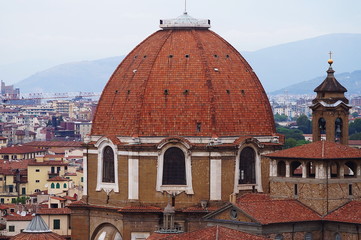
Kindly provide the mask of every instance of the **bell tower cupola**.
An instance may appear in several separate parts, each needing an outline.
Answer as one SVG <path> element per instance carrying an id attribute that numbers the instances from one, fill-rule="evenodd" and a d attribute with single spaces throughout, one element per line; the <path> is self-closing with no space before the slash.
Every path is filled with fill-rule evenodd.
<path id="1" fill-rule="evenodd" d="M 350 106 L 348 105 L 349 101 L 345 96 L 347 89 L 336 80 L 332 66 L 333 62 L 332 58 L 332 54 L 330 51 L 330 59 L 328 60 L 329 66 L 326 79 L 314 90 L 317 94 L 316 98 L 312 100 L 312 105 L 309 107 L 312 109 L 313 135 L 313 142 L 321 140 L 322 136 L 326 136 L 326 141 L 337 142 L 344 144 L 348 144 L 348 118 Z"/>

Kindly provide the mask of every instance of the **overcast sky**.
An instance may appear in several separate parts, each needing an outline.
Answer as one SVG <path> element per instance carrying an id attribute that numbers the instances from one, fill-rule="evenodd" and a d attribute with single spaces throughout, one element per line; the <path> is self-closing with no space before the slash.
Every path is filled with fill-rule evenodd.
<path id="1" fill-rule="evenodd" d="M 105 0 L 101 1 L 85 0 L 0 0 L 0 67 L 9 66 L 15 63 L 33 62 L 34 66 L 39 63 L 39 67 L 51 66 L 71 61 L 92 60 L 114 56 L 125 55 L 147 36 L 159 29 L 159 19 L 175 18 L 184 12 L 184 0 Z M 212 30 L 221 35 L 240 51 L 251 51 L 282 43 L 304 39 L 330 33 L 361 33 L 361 0 L 355 0 L 221 0 L 187 0 L 187 13 L 196 18 L 205 18 L 211 20 Z M 11 82 L 18 79 L 5 79 Z"/>

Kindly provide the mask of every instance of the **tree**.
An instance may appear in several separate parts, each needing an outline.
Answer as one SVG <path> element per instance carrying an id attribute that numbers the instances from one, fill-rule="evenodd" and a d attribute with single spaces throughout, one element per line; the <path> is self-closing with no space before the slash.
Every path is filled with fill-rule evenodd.
<path id="1" fill-rule="evenodd" d="M 312 133 L 312 126 L 311 122 L 306 115 L 302 115 L 296 120 L 298 128 L 298 129 L 302 131 L 304 134 L 308 134 Z"/>
<path id="2" fill-rule="evenodd" d="M 288 117 L 287 116 L 283 114 L 281 115 L 277 113 L 274 115 L 274 118 L 275 122 L 280 122 L 287 121 Z"/>
<path id="3" fill-rule="evenodd" d="M 286 149 L 289 148 L 295 147 L 297 145 L 297 141 L 296 140 L 292 138 L 289 138 L 285 140 L 284 148 Z"/>
<path id="4" fill-rule="evenodd" d="M 290 129 L 283 127 L 279 127 L 275 130 L 279 133 L 285 135 L 286 139 L 291 138 L 295 139 L 296 140 L 305 140 L 304 136 L 303 135 L 302 131 L 301 131 L 297 129 Z"/>
<path id="5" fill-rule="evenodd" d="M 361 140 L 361 133 L 357 133 L 350 135 L 349 139 L 352 140 Z"/>
<path id="6" fill-rule="evenodd" d="M 351 135 L 357 133 L 361 133 L 361 119 L 357 119 L 355 120 L 349 124 L 349 135 Z"/>
<path id="7" fill-rule="evenodd" d="M 303 135 L 302 131 L 301 131 L 298 129 L 291 129 L 284 127 L 280 127 L 279 125 L 276 129 L 278 134 L 279 133 L 285 135 L 286 140 L 285 141 L 284 147 L 285 149 L 290 148 L 297 146 L 303 145 L 309 143 L 309 141 L 306 141 Z"/>

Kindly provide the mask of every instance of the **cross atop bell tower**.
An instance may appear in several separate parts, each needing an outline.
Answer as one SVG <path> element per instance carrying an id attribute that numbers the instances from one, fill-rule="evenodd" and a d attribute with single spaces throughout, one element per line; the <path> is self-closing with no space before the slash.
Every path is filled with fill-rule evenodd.
<path id="1" fill-rule="evenodd" d="M 323 134 L 325 135 L 326 141 L 339 142 L 343 144 L 348 144 L 348 118 L 350 106 L 348 105 L 349 101 L 344 94 L 348 90 L 338 82 L 334 76 L 334 71 L 332 67 L 333 62 L 332 57 L 332 53 L 330 50 L 330 59 L 328 60 L 329 66 L 326 79 L 314 90 L 317 94 L 316 98 L 312 101 L 313 105 L 309 107 L 312 109 L 313 135 L 313 142 L 321 140 Z"/>

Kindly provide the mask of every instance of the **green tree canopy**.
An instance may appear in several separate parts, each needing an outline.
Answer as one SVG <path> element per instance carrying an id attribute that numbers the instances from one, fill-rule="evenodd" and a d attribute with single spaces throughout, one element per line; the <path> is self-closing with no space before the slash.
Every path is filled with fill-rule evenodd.
<path id="1" fill-rule="evenodd" d="M 312 133 L 312 124 L 311 122 L 306 115 L 302 115 L 296 120 L 299 131 L 300 129 L 304 134 L 308 134 Z"/>
<path id="2" fill-rule="evenodd" d="M 350 123 L 349 126 L 349 134 L 351 135 L 357 133 L 361 133 L 361 119 L 356 119 L 356 120 Z"/>
<path id="3" fill-rule="evenodd" d="M 275 122 L 280 122 L 287 121 L 288 117 L 287 116 L 283 114 L 281 115 L 277 113 L 274 115 L 274 118 Z"/>
<path id="4" fill-rule="evenodd" d="M 349 139 L 352 140 L 361 140 L 361 133 L 357 133 L 350 135 Z"/>

